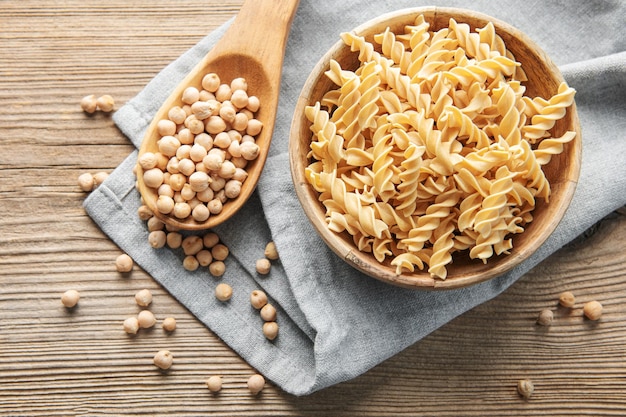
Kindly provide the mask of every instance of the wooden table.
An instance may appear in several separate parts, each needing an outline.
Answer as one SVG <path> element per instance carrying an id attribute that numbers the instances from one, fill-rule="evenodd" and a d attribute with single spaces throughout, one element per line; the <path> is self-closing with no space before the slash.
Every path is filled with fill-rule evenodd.
<path id="1" fill-rule="evenodd" d="M 108 0 L 7 0 L 0 2 L 0 213 L 0 416 L 119 416 L 132 415 L 309 416 L 514 416 L 617 416 L 626 414 L 626 212 L 617 211 L 598 223 L 593 229 L 534 269 L 499 297 L 463 315 L 411 347 L 357 378 L 306 397 L 292 397 L 270 383 L 260 396 L 249 395 L 244 383 L 254 370 L 172 298 L 146 274 L 137 268 L 128 279 L 115 272 L 114 260 L 121 252 L 85 214 L 81 204 L 86 195 L 77 188 L 76 177 L 84 172 L 112 171 L 133 148 L 114 125 L 109 114 L 85 115 L 78 104 L 85 94 L 111 94 L 120 106 L 136 94 L 163 67 L 237 12 L 242 0 Z M 158 329 L 130 338 L 121 329 L 122 320 L 138 311 L 132 296 L 143 287 L 154 293 L 153 311 L 159 315 L 173 315 L 178 321 L 178 330 L 169 335 Z M 154 353 L 164 347 L 176 353 L 176 368 L 164 375 L 151 364 Z M 582 318 L 581 304 L 594 299 L 605 305 L 604 316 L 596 323 Z M 83 294 L 78 308 L 69 311 L 61 305 L 60 296 L 66 289 L 77 289 Z M 525 377 L 534 381 L 536 393 L 527 401 L 516 393 L 516 383 Z M 567 289 L 575 293 L 578 303 L 572 311 L 557 307 L 557 296 Z M 213 396 L 204 385 L 207 376 L 221 374 L 225 384 L 221 393 Z M 551 327 L 539 327 L 534 320 L 544 307 L 555 311 L 555 321 Z"/>

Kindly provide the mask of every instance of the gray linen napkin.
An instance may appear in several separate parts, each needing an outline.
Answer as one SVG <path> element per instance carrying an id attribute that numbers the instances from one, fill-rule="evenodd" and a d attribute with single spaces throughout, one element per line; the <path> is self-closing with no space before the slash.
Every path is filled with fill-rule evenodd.
<path id="1" fill-rule="evenodd" d="M 328 249 L 309 224 L 297 200 L 291 180 L 288 159 L 288 134 L 293 108 L 306 77 L 323 53 L 346 31 L 382 13 L 408 7 L 433 5 L 419 0 L 384 2 L 372 0 L 354 1 L 302 0 L 292 27 L 285 58 L 280 103 L 271 151 L 257 191 L 241 212 L 216 230 L 231 250 L 226 273 L 221 279 L 212 278 L 206 271 L 186 272 L 181 266 L 182 254 L 166 249 L 155 250 L 148 246 L 146 225 L 135 214 L 140 202 L 131 170 L 137 158 L 134 151 L 85 202 L 85 209 L 103 231 L 187 308 L 256 369 L 288 393 L 304 395 L 354 377 L 394 355 L 457 316 L 501 293 L 523 274 L 612 211 L 626 204 L 626 141 L 624 137 L 626 105 L 626 37 L 623 28 L 626 6 L 621 0 L 561 2 L 475 1 L 435 1 L 435 5 L 471 8 L 511 23 L 534 39 L 561 68 L 569 84 L 578 90 L 576 97 L 583 133 L 583 168 L 573 203 L 553 236 L 528 261 L 503 276 L 473 287 L 443 292 L 413 291 L 390 286 L 356 272 Z M 137 147 L 155 110 L 183 76 L 223 33 L 228 24 L 212 33 L 157 75 L 138 95 L 115 113 L 115 122 Z M 272 343 L 263 337 L 259 313 L 250 306 L 249 293 L 258 288 L 264 289 L 278 307 L 279 337 Z M 253 271 L 256 259 L 262 257 L 265 243 L 274 240 L 282 257 L 266 278 Z M 231 283 L 235 296 L 227 303 L 217 302 L 212 292 L 219 281 Z"/>

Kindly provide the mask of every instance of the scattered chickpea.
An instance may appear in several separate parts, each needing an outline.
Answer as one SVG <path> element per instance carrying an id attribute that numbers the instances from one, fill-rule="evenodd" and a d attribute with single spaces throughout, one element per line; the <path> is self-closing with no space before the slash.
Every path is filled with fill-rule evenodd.
<path id="1" fill-rule="evenodd" d="M 166 370 L 172 366 L 173 362 L 173 356 L 169 350 L 159 350 L 154 357 L 153 361 L 156 366 L 161 369 Z"/>
<path id="2" fill-rule="evenodd" d="M 124 330 L 127 334 L 136 334 L 138 331 L 140 326 L 137 317 L 129 317 L 123 322 L 123 326 Z"/>
<path id="3" fill-rule="evenodd" d="M 108 95 L 105 94 L 97 98 L 96 102 L 99 109 L 104 112 L 111 112 L 114 108 L 114 100 L 112 96 Z"/>
<path id="4" fill-rule="evenodd" d="M 183 266 L 185 270 L 190 271 L 195 271 L 198 269 L 200 265 L 198 260 L 197 259 L 194 255 L 187 255 L 183 260 Z"/>
<path id="5" fill-rule="evenodd" d="M 138 209 L 137 211 L 138 215 L 141 220 L 146 221 L 154 215 L 153 213 L 148 206 L 144 205 L 141 205 Z"/>
<path id="6" fill-rule="evenodd" d="M 266 294 L 266 293 L 261 290 L 253 290 L 250 297 L 251 304 L 256 310 L 260 309 L 268 303 L 268 298 Z"/>
<path id="7" fill-rule="evenodd" d="M 210 249 L 214 247 L 215 245 L 219 243 L 219 237 L 216 233 L 212 232 L 209 232 L 203 236 L 203 243 L 206 248 Z"/>
<path id="8" fill-rule="evenodd" d="M 165 232 L 161 230 L 156 230 L 158 231 L 154 231 L 150 232 L 148 239 L 149 243 L 152 247 L 156 249 L 161 248 L 165 246 L 166 240 L 166 234 Z"/>
<path id="9" fill-rule="evenodd" d="M 74 290 L 68 290 L 61 296 L 61 301 L 64 306 L 68 308 L 72 308 L 76 306 L 77 305 L 80 298 L 80 294 L 78 291 Z"/>
<path id="10" fill-rule="evenodd" d="M 200 266 L 208 266 L 212 263 L 213 259 L 213 258 L 210 251 L 206 249 L 203 249 L 195 255 L 197 260 L 198 260 Z"/>
<path id="11" fill-rule="evenodd" d="M 182 238 L 183 240 L 182 234 L 181 234 L 177 232 L 168 232 L 166 236 L 166 243 L 168 247 L 172 249 L 176 249 L 180 247 L 182 244 Z"/>
<path id="12" fill-rule="evenodd" d="M 97 100 L 95 96 L 96 95 L 91 94 L 86 96 L 81 99 L 80 104 L 81 107 L 83 111 L 90 114 L 95 112 L 97 108 Z"/>
<path id="13" fill-rule="evenodd" d="M 184 238 L 181 245 L 186 256 L 187 255 L 195 255 L 203 249 L 203 241 L 202 237 L 195 235 L 191 235 Z"/>
<path id="14" fill-rule="evenodd" d="M 96 188 L 100 185 L 107 179 L 109 174 L 106 172 L 102 172 L 98 172 L 97 173 L 93 175 L 94 181 L 94 188 Z"/>
<path id="15" fill-rule="evenodd" d="M 220 261 L 222 261 L 226 259 L 229 253 L 229 250 L 227 246 L 221 243 L 218 243 L 211 248 L 211 253 L 214 259 Z"/>
<path id="16" fill-rule="evenodd" d="M 260 311 L 260 315 L 263 320 L 267 322 L 275 321 L 277 316 L 277 312 L 275 307 L 271 304 L 267 303 L 262 307 Z"/>
<path id="17" fill-rule="evenodd" d="M 136 302 L 139 306 L 145 307 L 149 306 L 152 302 L 153 298 L 151 292 L 147 289 L 142 289 L 135 294 L 135 298 Z"/>
<path id="18" fill-rule="evenodd" d="M 534 391 L 534 385 L 532 381 L 528 379 L 523 379 L 518 381 L 517 388 L 518 393 L 524 398 L 527 399 L 531 397 Z"/>
<path id="19" fill-rule="evenodd" d="M 229 300 L 232 296 L 233 291 L 231 286 L 227 284 L 223 283 L 221 283 L 216 286 L 215 291 L 215 295 L 217 299 L 223 302 Z"/>
<path id="20" fill-rule="evenodd" d="M 568 291 L 564 291 L 566 292 L 561 293 L 559 297 L 559 304 L 564 307 L 569 308 L 570 308 L 574 307 L 575 303 L 575 297 L 572 292 Z"/>
<path id="21" fill-rule="evenodd" d="M 94 188 L 94 178 L 92 174 L 90 173 L 84 173 L 80 175 L 79 176 L 77 182 L 80 189 L 85 192 L 89 192 L 93 190 Z"/>
<path id="22" fill-rule="evenodd" d="M 548 326 L 552 324 L 554 316 L 552 311 L 549 309 L 543 309 L 539 314 L 537 320 L 537 324 L 544 326 Z"/>
<path id="23" fill-rule="evenodd" d="M 266 258 L 261 258 L 256 261 L 256 270 L 259 274 L 266 275 L 270 272 L 271 266 L 271 265 L 270 261 Z"/>
<path id="24" fill-rule="evenodd" d="M 171 317 L 168 317 L 163 320 L 162 324 L 162 328 L 166 331 L 171 332 L 175 330 L 177 324 L 175 318 Z"/>
<path id="25" fill-rule="evenodd" d="M 215 393 L 220 391 L 222 387 L 222 378 L 219 376 L 212 376 L 207 379 L 206 383 L 207 387 L 210 391 Z"/>
<path id="26" fill-rule="evenodd" d="M 273 260 L 277 260 L 279 257 L 275 243 L 272 241 L 267 244 L 265 248 L 264 255 L 267 259 Z"/>
<path id="27" fill-rule="evenodd" d="M 126 273 L 132 271 L 134 263 L 132 259 L 129 255 L 125 254 L 122 254 L 117 257 L 115 262 L 116 270 L 121 273 Z"/>
<path id="28" fill-rule="evenodd" d="M 259 374 L 255 374 L 251 376 L 250 376 L 247 382 L 247 386 L 250 392 L 255 395 L 259 393 L 263 390 L 265 384 L 265 380 L 263 376 Z"/>
<path id="29" fill-rule="evenodd" d="M 278 335 L 279 328 L 277 323 L 275 321 L 271 321 L 269 322 L 265 322 L 263 325 L 263 333 L 268 340 L 274 340 Z"/>
<path id="30" fill-rule="evenodd" d="M 141 328 L 149 328 L 155 325 L 156 323 L 156 319 L 154 315 L 151 311 L 147 310 L 142 310 L 138 315 L 137 317 L 140 329 Z"/>
<path id="31" fill-rule="evenodd" d="M 602 314 L 603 308 L 601 303 L 597 301 L 591 301 L 584 304 L 583 308 L 583 312 L 586 317 L 590 320 L 594 321 L 599 320 Z"/>
<path id="32" fill-rule="evenodd" d="M 213 277 L 218 277 L 222 276 L 225 272 L 225 263 L 222 261 L 213 261 L 209 266 L 209 271 Z"/>
<path id="33" fill-rule="evenodd" d="M 163 230 L 164 228 L 164 224 L 161 220 L 156 217 L 152 217 L 147 220 L 147 225 L 148 229 L 150 232 L 154 231 Z"/>

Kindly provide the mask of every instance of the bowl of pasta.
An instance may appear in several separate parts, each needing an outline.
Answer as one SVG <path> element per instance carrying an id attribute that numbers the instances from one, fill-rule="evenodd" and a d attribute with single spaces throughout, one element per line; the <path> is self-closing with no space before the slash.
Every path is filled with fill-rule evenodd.
<path id="1" fill-rule="evenodd" d="M 305 83 L 295 109 L 290 134 L 290 166 L 296 193 L 305 213 L 325 243 L 346 262 L 367 275 L 397 286 L 418 289 L 451 289 L 473 285 L 504 274 L 532 255 L 555 230 L 571 201 L 579 176 L 581 160 L 581 132 L 574 99 L 575 90 L 569 87 L 552 61 L 528 36 L 507 23 L 473 11 L 453 8 L 414 8 L 387 14 L 340 35 L 338 41 L 319 61 Z"/>

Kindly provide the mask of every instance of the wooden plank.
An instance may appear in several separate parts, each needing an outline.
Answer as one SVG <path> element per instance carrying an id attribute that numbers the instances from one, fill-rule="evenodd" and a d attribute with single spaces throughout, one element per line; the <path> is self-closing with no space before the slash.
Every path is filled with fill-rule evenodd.
<path id="1" fill-rule="evenodd" d="M 76 186 L 76 177 L 83 172 L 112 171 L 133 148 L 107 115 L 85 116 L 77 105 L 81 97 L 89 93 L 113 95 L 119 105 L 133 97 L 165 65 L 236 13 L 242 1 L 184 0 L 175 2 L 149 1 L 15 1 L 0 1 L 0 170 L 0 347 L 0 416 L 125 416 L 129 415 L 302 416 L 418 416 L 518 416 L 620 416 L 626 414 L 626 217 L 623 211 L 611 215 L 586 234 L 531 271 L 499 297 L 472 310 L 358 378 L 300 399 L 269 385 L 260 396 L 251 396 L 244 385 L 253 369 L 139 268 L 128 277 L 116 273 L 113 263 L 120 251 L 86 215 L 81 206 L 84 195 Z M 176 316 L 179 328 L 170 335 L 158 327 L 131 338 L 122 331 L 122 321 L 139 310 L 132 296 L 141 288 L 149 288 L 155 297 L 152 309 L 158 317 Z M 151 363 L 153 354 L 162 347 L 173 351 L 177 360 L 170 373 L 161 373 Z M 601 321 L 591 322 L 581 316 L 581 303 L 596 298 L 606 309 Z M 60 295 L 71 287 L 83 293 L 79 308 L 70 312 L 60 305 Z M 532 378 L 537 391 L 530 400 L 522 400 L 516 393 L 515 385 L 520 378 Z M 571 289 L 580 301 L 571 312 L 555 305 L 559 292 Z M 549 328 L 538 327 L 534 320 L 542 308 L 553 308 L 556 320 Z M 204 386 L 205 378 L 218 373 L 224 377 L 224 389 L 216 396 Z"/>

